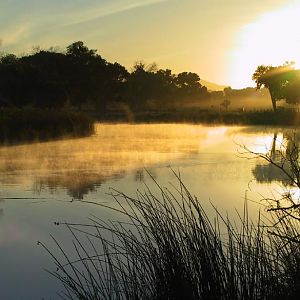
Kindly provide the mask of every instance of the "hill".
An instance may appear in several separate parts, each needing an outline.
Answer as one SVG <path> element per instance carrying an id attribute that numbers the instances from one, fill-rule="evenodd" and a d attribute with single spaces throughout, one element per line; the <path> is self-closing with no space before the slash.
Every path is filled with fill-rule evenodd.
<path id="1" fill-rule="evenodd" d="M 206 81 L 206 80 L 201 79 L 200 81 L 201 85 L 202 85 L 206 86 L 209 91 L 222 91 L 228 86 L 225 86 L 221 85 Z"/>

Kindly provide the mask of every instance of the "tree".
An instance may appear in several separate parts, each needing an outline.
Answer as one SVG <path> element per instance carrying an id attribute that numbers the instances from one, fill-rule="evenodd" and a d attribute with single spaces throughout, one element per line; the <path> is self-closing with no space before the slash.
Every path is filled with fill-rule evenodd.
<path id="1" fill-rule="evenodd" d="M 293 63 L 287 63 L 283 65 L 274 67 L 262 65 L 258 66 L 252 77 L 256 84 L 257 89 L 259 89 L 263 86 L 267 88 L 269 91 L 271 98 L 273 109 L 275 111 L 277 110 L 276 101 L 283 99 L 287 99 L 287 92 L 288 88 L 293 81 L 294 83 L 296 73 L 293 67 Z M 289 101 L 292 101 L 291 96 Z"/>
<path id="2" fill-rule="evenodd" d="M 161 96 L 159 89 L 161 76 L 157 76 L 157 67 L 155 63 L 148 65 L 141 61 L 136 62 L 128 79 L 127 92 L 127 100 L 133 110 L 138 110 L 142 108 L 146 105 L 149 100 L 155 100 Z"/>
<path id="3" fill-rule="evenodd" d="M 284 90 L 286 101 L 287 103 L 292 104 L 299 104 L 300 102 L 300 74 L 299 70 L 294 70 L 293 73 L 293 78 L 288 85 L 287 84 Z"/>
<path id="4" fill-rule="evenodd" d="M 105 105 L 99 105 L 100 102 L 103 102 L 105 80 L 106 78 L 105 74 L 106 74 L 108 63 L 100 55 L 96 54 L 96 50 L 91 50 L 81 41 L 77 41 L 68 46 L 67 47 L 66 58 L 68 62 L 68 79 L 70 95 L 70 102 L 80 110 L 84 103 L 93 102 L 99 107 L 105 107 Z"/>
<path id="5" fill-rule="evenodd" d="M 0 57 L 0 63 L 3 64 L 7 65 L 11 65 L 16 63 L 18 59 L 16 56 L 17 55 L 11 54 L 7 54 Z"/>
<path id="6" fill-rule="evenodd" d="M 224 99 L 224 100 L 220 105 L 224 107 L 227 112 L 228 110 L 229 105 L 230 107 L 231 101 L 227 99 L 226 99 Z"/>
<path id="7" fill-rule="evenodd" d="M 186 93 L 191 94 L 195 92 L 195 91 L 199 91 L 201 87 L 200 80 L 200 78 L 198 74 L 189 72 L 181 72 L 183 73 L 179 73 L 176 78 L 176 82 L 179 88 L 185 91 Z"/>
<path id="8" fill-rule="evenodd" d="M 98 50 L 90 49 L 86 46 L 84 44 L 82 41 L 77 41 L 67 46 L 67 50 L 66 54 L 77 59 L 81 59 L 84 58 L 88 61 L 93 57 L 97 56 L 96 52 Z"/>
<path id="9" fill-rule="evenodd" d="M 20 61 L 25 64 L 32 66 L 36 70 L 37 74 L 36 78 L 33 82 L 34 86 L 32 90 L 34 94 L 33 100 L 33 105 L 40 108 L 54 108 L 58 109 L 63 108 L 69 97 L 68 74 L 68 70 L 70 67 L 64 54 L 51 51 L 40 50 L 34 54 L 22 57 Z"/>
<path id="10" fill-rule="evenodd" d="M 100 113 L 105 114 L 107 106 L 110 101 L 123 101 L 125 96 L 126 86 L 129 74 L 125 67 L 117 63 L 106 63 L 104 66 L 99 60 L 93 67 L 90 80 L 92 81 L 92 87 L 90 93 L 92 102 L 94 102 L 96 106 Z"/>
<path id="11" fill-rule="evenodd" d="M 197 73 L 187 72 L 181 72 L 183 73 L 179 73 L 175 79 L 176 84 L 178 88 L 178 93 L 180 98 L 189 98 L 198 99 L 207 98 L 211 95 L 208 92 L 206 87 L 201 85 L 200 82 L 200 78 L 198 74 Z"/>

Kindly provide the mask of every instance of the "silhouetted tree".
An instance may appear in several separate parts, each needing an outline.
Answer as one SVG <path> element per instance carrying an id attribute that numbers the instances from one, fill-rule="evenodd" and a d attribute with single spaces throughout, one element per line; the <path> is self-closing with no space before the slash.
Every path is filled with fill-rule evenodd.
<path id="1" fill-rule="evenodd" d="M 286 102 L 290 104 L 299 104 L 300 102 L 300 75 L 299 70 L 295 70 L 291 73 L 293 73 L 293 79 L 291 80 L 290 81 L 288 85 L 286 85 L 284 90 Z"/>
<path id="2" fill-rule="evenodd" d="M 16 58 L 12 55 L 8 55 L 1 59 L 0 70 L 0 95 L 5 98 L 9 100 L 13 105 L 20 106 L 32 105 L 36 98 L 35 90 L 36 88 L 36 83 L 39 80 L 38 71 L 36 67 L 28 63 Z"/>
<path id="3" fill-rule="evenodd" d="M 182 96 L 189 96 L 195 94 L 200 91 L 201 87 L 200 80 L 200 78 L 197 73 L 183 72 L 179 74 L 178 74 L 176 78 L 176 83 L 181 92 Z"/>
<path id="4" fill-rule="evenodd" d="M 179 87 L 183 89 L 185 88 L 191 90 L 196 89 L 201 87 L 200 80 L 200 78 L 198 74 L 189 72 L 182 72 L 177 75 L 176 82 Z"/>
<path id="5" fill-rule="evenodd" d="M 70 68 L 70 64 L 68 64 L 64 54 L 46 51 L 42 50 L 32 55 L 22 57 L 20 61 L 33 67 L 37 74 L 36 78 L 32 78 L 33 91 L 34 95 L 32 102 L 33 105 L 40 108 L 54 108 L 58 109 L 63 107 L 68 100 L 69 96 L 69 88 L 68 71 Z"/>
<path id="6" fill-rule="evenodd" d="M 283 65 L 275 67 L 271 66 L 266 66 L 262 65 L 258 66 L 252 77 L 252 78 L 256 83 L 257 89 L 261 88 L 262 86 L 266 87 L 269 91 L 271 98 L 272 102 L 273 110 L 276 111 L 276 101 L 281 99 L 285 99 L 290 102 L 296 102 L 296 98 L 299 98 L 299 93 L 295 94 L 295 88 L 293 93 L 291 87 L 291 86 L 296 83 L 296 77 L 298 77 L 298 71 L 294 70 L 292 63 L 287 63 Z"/>
<path id="7" fill-rule="evenodd" d="M 129 74 L 125 67 L 117 63 L 106 63 L 105 65 L 101 65 L 100 61 L 95 63 L 94 68 L 91 75 L 91 80 L 93 84 L 91 94 L 91 98 L 100 112 L 105 113 L 106 111 L 107 104 L 112 101 L 123 101 L 126 88 L 127 80 Z"/>
<path id="8" fill-rule="evenodd" d="M 193 99 L 198 99 L 209 98 L 210 94 L 208 92 L 206 87 L 201 85 L 200 82 L 200 78 L 198 74 L 190 72 L 183 72 L 178 74 L 175 80 L 176 80 L 176 84 L 179 89 L 178 92 L 181 98 L 186 99 L 188 98 Z"/>
<path id="9" fill-rule="evenodd" d="M 67 50 L 66 54 L 71 57 L 77 60 L 80 60 L 86 63 L 90 62 L 90 61 L 92 58 L 97 56 L 96 51 L 97 53 L 97 50 L 89 49 L 87 46 L 86 47 L 82 41 L 77 41 L 68 46 L 67 45 Z"/>
<path id="10" fill-rule="evenodd" d="M 130 75 L 128 79 L 128 87 L 127 100 L 131 107 L 135 110 L 144 107 L 148 100 L 156 98 L 158 85 L 157 79 L 153 68 L 153 64 L 148 68 L 144 62 L 138 62 L 133 66 L 133 70 Z"/>
<path id="11" fill-rule="evenodd" d="M 81 42 L 76 42 L 67 47 L 67 57 L 71 60 L 70 74 L 69 74 L 71 89 L 71 103 L 80 108 L 83 103 L 91 102 L 95 104 L 99 112 L 105 113 L 107 104 L 110 101 L 120 100 L 123 96 L 124 92 L 124 86 L 128 76 L 128 72 L 124 67 L 117 63 L 109 63 L 94 51 L 89 49 Z"/>
<path id="12" fill-rule="evenodd" d="M 18 59 L 16 56 L 17 55 L 11 54 L 7 54 L 0 57 L 0 63 L 4 65 L 12 65 L 16 63 Z"/>

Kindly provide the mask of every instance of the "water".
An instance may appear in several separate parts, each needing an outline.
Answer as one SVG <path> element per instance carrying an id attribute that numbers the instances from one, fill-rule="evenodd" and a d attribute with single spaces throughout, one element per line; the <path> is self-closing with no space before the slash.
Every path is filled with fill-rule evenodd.
<path id="1" fill-rule="evenodd" d="M 114 203 L 108 194 L 111 187 L 132 195 L 141 185 L 143 181 L 150 182 L 144 167 L 164 186 L 176 182 L 170 167 L 181 174 L 182 179 L 192 193 L 196 195 L 208 212 L 212 212 L 211 202 L 222 212 L 234 215 L 236 209 L 242 211 L 245 197 L 258 202 L 263 196 L 281 192 L 280 176 L 268 171 L 268 166 L 260 160 L 242 158 L 247 156 L 242 146 L 246 146 L 255 151 L 265 153 L 271 150 L 275 131 L 277 135 L 277 142 L 282 142 L 284 134 L 277 129 L 253 127 L 208 127 L 197 125 L 174 125 L 170 124 L 138 125 L 106 125 L 96 124 L 96 136 L 85 138 L 0 148 L 0 270 L 0 298 L 8 300 L 31 299 L 57 299 L 56 291 L 62 289 L 59 283 L 43 269 L 55 270 L 51 257 L 36 242 L 40 240 L 47 244 L 51 250 L 57 251 L 49 234 L 54 235 L 67 249 L 71 249 L 71 236 L 63 226 L 55 226 L 54 221 L 81 222 L 88 222 L 88 218 L 91 214 L 112 220 L 115 214 L 98 206 L 85 203 L 79 200 L 103 203 L 109 205 Z M 254 219 L 261 206 L 252 203 L 248 211 Z"/>

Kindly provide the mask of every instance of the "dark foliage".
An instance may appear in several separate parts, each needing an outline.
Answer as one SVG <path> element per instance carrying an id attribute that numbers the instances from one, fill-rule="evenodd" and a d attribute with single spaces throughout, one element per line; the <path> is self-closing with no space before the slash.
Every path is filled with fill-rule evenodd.
<path id="1" fill-rule="evenodd" d="M 39 50 L 34 54 L 17 57 L 12 54 L 7 54 L 0 57 L 0 88 L 1 106 L 8 102 L 11 106 L 22 107 L 31 106 L 43 109 L 48 108 L 60 109 L 65 106 L 76 106 L 79 110 L 86 106 L 90 106 L 104 116 L 107 108 L 111 102 L 121 101 L 128 104 L 132 110 L 138 110 L 145 107 L 150 100 L 162 104 L 169 101 L 178 101 L 189 98 L 200 99 L 209 97 L 208 90 L 199 83 L 200 79 L 197 74 L 186 72 L 176 75 L 172 74 L 171 70 L 157 70 L 155 65 L 147 66 L 143 63 L 136 63 L 131 74 L 121 64 L 108 62 L 99 55 L 96 50 L 92 50 L 79 41 L 68 46 L 65 53 L 56 52 L 52 49 L 48 50 Z"/>
<path id="2" fill-rule="evenodd" d="M 36 140 L 37 141 L 56 139 L 62 137 L 77 137 L 89 135 L 94 132 L 94 128 L 93 121 L 88 117 L 82 113 L 66 111 L 62 110 L 58 111 L 54 110 L 48 110 L 44 111 L 36 109 L 2 108 L 4 109 L 0 109 L 0 142 L 3 144 L 8 144 L 32 141 Z"/>
<path id="3" fill-rule="evenodd" d="M 300 100 L 300 70 L 295 70 L 292 63 L 286 63 L 281 66 L 266 66 L 262 65 L 258 66 L 252 77 L 256 84 L 258 89 L 264 86 L 268 89 L 271 97 L 273 109 L 275 112 L 277 108 L 276 101 L 283 99 L 285 99 L 287 103 L 299 104 Z"/>

